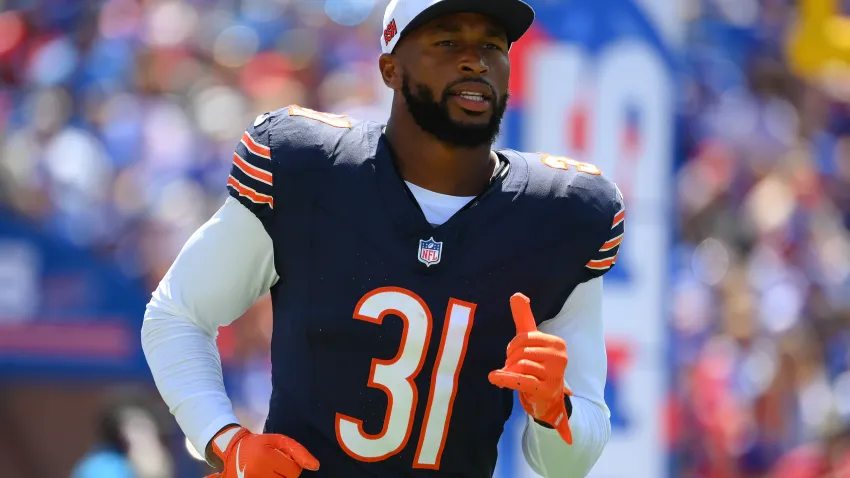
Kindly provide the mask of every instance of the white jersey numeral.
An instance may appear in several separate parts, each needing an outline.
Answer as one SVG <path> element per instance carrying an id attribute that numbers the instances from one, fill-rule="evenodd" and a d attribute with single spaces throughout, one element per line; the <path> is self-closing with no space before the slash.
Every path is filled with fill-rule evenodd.
<path id="1" fill-rule="evenodd" d="M 392 360 L 373 359 L 368 387 L 381 389 L 387 394 L 388 402 L 383 429 L 377 434 L 368 434 L 363 429 L 363 421 L 340 413 L 336 414 L 336 432 L 339 445 L 351 456 L 362 461 L 372 462 L 383 460 L 401 451 L 409 440 L 418 399 L 418 391 L 413 381 L 423 366 L 431 336 L 433 321 L 430 310 L 419 296 L 405 288 L 385 287 L 371 292 L 362 298 L 355 308 L 354 318 L 380 325 L 386 315 L 395 315 L 403 320 L 404 326 L 399 351 Z M 446 440 L 460 371 L 466 351 L 476 305 L 451 298 L 448 308 L 431 383 L 424 421 L 417 448 L 414 468 L 439 469 L 440 459 Z"/>

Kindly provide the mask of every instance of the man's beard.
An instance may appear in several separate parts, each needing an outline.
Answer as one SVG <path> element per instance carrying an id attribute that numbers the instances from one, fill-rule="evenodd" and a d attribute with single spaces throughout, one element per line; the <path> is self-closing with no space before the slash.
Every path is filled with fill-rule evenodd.
<path id="1" fill-rule="evenodd" d="M 406 101 L 408 110 L 420 128 L 434 136 L 439 140 L 453 146 L 469 148 L 493 144 L 499 134 L 501 121 L 506 109 L 509 96 L 507 92 L 498 97 L 494 96 L 490 100 L 494 108 L 489 122 L 484 125 L 464 123 L 453 120 L 449 112 L 450 85 L 445 89 L 439 102 L 435 100 L 433 92 L 423 84 L 411 86 L 408 74 L 403 74 L 402 93 Z"/>

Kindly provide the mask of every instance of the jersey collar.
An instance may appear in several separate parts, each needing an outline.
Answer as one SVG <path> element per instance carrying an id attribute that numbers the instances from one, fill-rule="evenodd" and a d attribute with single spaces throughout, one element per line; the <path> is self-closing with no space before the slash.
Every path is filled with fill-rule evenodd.
<path id="1" fill-rule="evenodd" d="M 454 235 L 459 228 L 474 221 L 503 211 L 526 188 L 528 177 L 528 164 L 521 154 L 511 150 L 497 150 L 502 163 L 490 187 L 444 224 L 437 227 L 430 225 L 395 167 L 391 151 L 383 133 L 383 125 L 375 124 L 370 132 L 378 193 L 384 206 L 384 210 L 404 235 L 436 234 L 450 236 Z"/>

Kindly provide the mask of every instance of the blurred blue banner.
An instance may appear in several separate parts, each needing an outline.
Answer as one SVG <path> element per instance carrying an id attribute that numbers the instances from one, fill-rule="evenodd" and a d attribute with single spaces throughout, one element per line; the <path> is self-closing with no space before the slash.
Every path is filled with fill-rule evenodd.
<path id="1" fill-rule="evenodd" d="M 0 376 L 17 380 L 71 379 L 137 379 L 148 375 L 140 348 L 139 331 L 146 300 L 142 285 L 129 280 L 114 268 L 89 254 L 40 231 L 26 222 L 0 211 Z"/>

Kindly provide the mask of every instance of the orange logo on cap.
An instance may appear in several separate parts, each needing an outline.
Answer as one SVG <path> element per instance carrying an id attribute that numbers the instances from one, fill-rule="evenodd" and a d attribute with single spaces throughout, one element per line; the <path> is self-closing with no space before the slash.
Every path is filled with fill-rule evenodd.
<path id="1" fill-rule="evenodd" d="M 385 43 L 387 46 L 397 34 L 397 27 L 394 18 L 387 26 L 384 31 L 384 35 Z"/>

